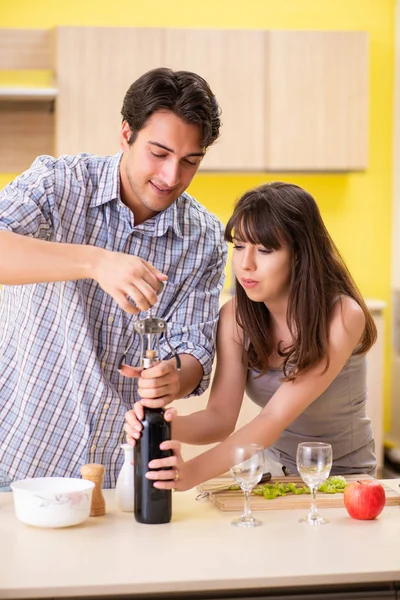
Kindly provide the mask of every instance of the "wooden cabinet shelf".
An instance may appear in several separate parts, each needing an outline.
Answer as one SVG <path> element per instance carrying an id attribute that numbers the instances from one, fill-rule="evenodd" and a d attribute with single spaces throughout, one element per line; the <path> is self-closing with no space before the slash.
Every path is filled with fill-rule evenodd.
<path id="1" fill-rule="evenodd" d="M 7 101 L 20 102 L 33 101 L 40 102 L 44 101 L 47 102 L 55 99 L 58 93 L 58 89 L 50 87 L 46 88 L 30 87 L 0 87 L 0 102 L 9 102 Z"/>
<path id="2" fill-rule="evenodd" d="M 0 71 L 7 76 L 0 79 L 0 172 L 17 173 L 27 169 L 38 154 L 54 154 L 54 104 L 58 91 L 53 82 L 52 36 L 54 32 L 50 30 L 24 29 L 0 29 Z M 33 85 L 28 75 L 33 74 L 33 81 L 36 82 L 38 72 L 47 77 L 39 77 L 40 83 Z M 25 85 L 25 73 L 28 77 L 29 84 Z M 13 77 L 9 74 L 21 74 L 21 77 Z"/>

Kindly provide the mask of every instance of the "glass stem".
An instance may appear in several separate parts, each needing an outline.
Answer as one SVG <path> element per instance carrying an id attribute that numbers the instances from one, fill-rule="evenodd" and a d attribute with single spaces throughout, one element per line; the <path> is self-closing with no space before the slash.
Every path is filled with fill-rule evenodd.
<path id="1" fill-rule="evenodd" d="M 251 515 L 251 513 L 249 501 L 250 491 L 246 490 L 244 490 L 244 511 L 243 518 L 249 518 Z"/>
<path id="2" fill-rule="evenodd" d="M 315 486 L 310 487 L 310 488 L 312 496 L 311 508 L 310 517 L 311 519 L 315 519 L 317 517 L 318 513 L 316 505 L 316 497 L 317 487 Z"/>

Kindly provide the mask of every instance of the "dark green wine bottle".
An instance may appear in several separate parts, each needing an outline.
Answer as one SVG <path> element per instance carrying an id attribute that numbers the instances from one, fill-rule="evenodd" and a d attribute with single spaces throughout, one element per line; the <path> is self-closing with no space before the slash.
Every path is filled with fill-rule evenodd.
<path id="1" fill-rule="evenodd" d="M 171 439 L 171 428 L 170 423 L 164 420 L 164 409 L 152 409 L 145 407 L 144 411 L 143 428 L 140 439 L 136 443 L 134 451 L 134 514 L 137 522 L 148 524 L 158 524 L 167 523 L 171 520 L 172 512 L 172 497 L 171 490 L 163 490 L 155 488 L 152 481 L 145 477 L 146 472 L 150 470 L 148 465 L 151 460 L 168 457 L 172 454 L 171 450 L 166 451 L 160 450 L 160 443 Z"/>

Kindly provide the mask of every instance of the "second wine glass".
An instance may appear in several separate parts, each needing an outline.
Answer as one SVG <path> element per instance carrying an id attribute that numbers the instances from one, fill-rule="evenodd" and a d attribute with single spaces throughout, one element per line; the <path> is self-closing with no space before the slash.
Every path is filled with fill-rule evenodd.
<path id="1" fill-rule="evenodd" d="M 244 494 L 245 501 L 244 506 L 244 512 L 241 517 L 232 521 L 232 525 L 249 528 L 261 525 L 262 522 L 254 518 L 251 512 L 249 504 L 249 497 L 252 490 L 262 477 L 264 469 L 264 450 L 262 446 L 255 444 L 249 444 L 235 447 L 233 451 L 233 465 L 230 470 L 231 474 L 234 479 L 240 486 Z"/>
<path id="2" fill-rule="evenodd" d="M 321 442 L 303 442 L 298 445 L 297 452 L 297 469 L 302 479 L 309 487 L 311 491 L 312 497 L 311 509 L 308 515 L 299 521 L 313 525 L 319 525 L 328 522 L 318 512 L 316 506 L 316 494 L 318 487 L 328 478 L 332 465 L 332 448 L 330 444 Z"/>

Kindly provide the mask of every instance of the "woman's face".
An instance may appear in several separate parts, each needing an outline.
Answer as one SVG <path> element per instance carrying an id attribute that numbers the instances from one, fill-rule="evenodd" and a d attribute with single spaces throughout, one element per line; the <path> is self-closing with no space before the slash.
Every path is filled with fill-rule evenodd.
<path id="1" fill-rule="evenodd" d="M 234 239 L 233 260 L 233 268 L 236 278 L 250 299 L 256 302 L 273 303 L 287 300 L 289 292 L 291 273 L 291 252 L 287 244 L 282 244 L 281 248 L 277 250 L 265 248 L 261 245 L 256 245 L 240 240 Z"/>

